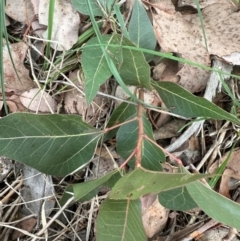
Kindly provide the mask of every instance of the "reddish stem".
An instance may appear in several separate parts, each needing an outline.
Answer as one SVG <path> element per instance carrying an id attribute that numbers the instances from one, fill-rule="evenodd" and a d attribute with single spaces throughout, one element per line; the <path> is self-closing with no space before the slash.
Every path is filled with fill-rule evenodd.
<path id="1" fill-rule="evenodd" d="M 125 166 L 128 162 L 134 155 L 136 152 L 136 148 L 135 148 L 128 158 L 124 161 L 125 162 L 121 164 L 120 168 L 124 168 Z"/>
<path id="2" fill-rule="evenodd" d="M 134 121 L 138 119 L 138 117 L 135 117 L 131 119 L 119 124 L 113 126 L 108 128 L 105 128 L 104 133 L 106 133 L 111 130 L 119 127 L 126 124 Z"/>
<path id="3" fill-rule="evenodd" d="M 170 153 L 165 149 L 159 145 L 153 140 L 146 135 L 144 135 L 144 139 L 145 138 L 153 144 L 159 148 L 165 153 L 173 159 L 175 160 L 178 165 L 182 165 L 182 161 L 178 158 L 177 158 Z"/>
<path id="4" fill-rule="evenodd" d="M 135 164 L 136 168 L 137 168 L 141 166 L 142 152 L 142 145 L 144 133 L 143 122 L 143 116 L 142 118 L 143 112 L 143 108 L 142 104 L 139 103 L 138 106 L 138 111 L 137 115 L 138 119 L 138 138 L 137 145 L 135 149 L 136 155 L 135 154 L 136 160 Z M 139 99 L 142 101 L 144 101 L 144 94 L 143 89 L 139 89 Z"/>

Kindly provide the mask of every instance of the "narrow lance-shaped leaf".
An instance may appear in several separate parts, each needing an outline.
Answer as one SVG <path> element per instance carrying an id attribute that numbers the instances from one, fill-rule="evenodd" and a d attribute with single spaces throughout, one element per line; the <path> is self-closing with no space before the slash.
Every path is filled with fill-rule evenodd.
<path id="1" fill-rule="evenodd" d="M 87 163 L 92 157 L 99 139 L 103 133 L 83 122 L 79 116 L 71 115 L 40 115 L 25 113 L 16 113 L 7 116 L 0 120 L 0 155 L 19 161 L 40 171 L 47 174 L 59 176 L 66 175 L 87 164 Z"/>
<path id="2" fill-rule="evenodd" d="M 97 230 L 96 235 L 97 233 L 97 241 L 105 241 L 109 240 L 114 241 L 145 241 L 147 240 L 142 223 L 141 204 L 140 200 L 114 200 L 106 199 L 102 204 L 100 208 L 99 214 L 97 218 L 97 222 L 96 226 Z"/>
<path id="3" fill-rule="evenodd" d="M 139 47 L 151 50 L 154 50 L 156 45 L 156 39 L 152 24 L 145 9 L 143 5 L 140 1 L 135 1 L 133 7 L 133 9 L 128 29 L 129 33 L 130 40 L 134 43 Z M 153 55 L 145 54 L 146 60 L 149 61 L 152 59 Z"/>
<path id="4" fill-rule="evenodd" d="M 151 90 L 150 79 L 150 67 L 146 61 L 144 56 L 142 52 L 133 50 L 132 49 L 122 48 L 122 56 L 123 60 L 119 68 L 119 73 L 123 80 L 126 85 L 133 85 L 148 88 L 146 89 Z M 121 44 L 127 46 L 134 46 L 134 44 L 129 40 L 123 37 L 121 41 Z"/>
<path id="5" fill-rule="evenodd" d="M 117 169 L 115 170 L 110 172 L 104 176 L 96 179 L 71 185 L 68 186 L 63 196 L 60 201 L 60 204 L 63 205 L 73 196 L 74 196 L 74 202 L 80 201 L 82 202 L 87 201 L 93 198 L 99 191 L 103 186 L 109 187 L 111 188 L 121 176 Z"/>
<path id="6" fill-rule="evenodd" d="M 74 201 L 78 201 L 79 200 L 92 191 L 97 188 L 102 186 L 103 185 L 114 175 L 116 176 L 116 179 L 114 180 L 118 180 L 121 177 L 119 173 L 118 174 L 118 170 L 115 170 L 102 177 L 95 180 L 85 182 L 76 184 L 73 185 L 74 197 Z"/>
<path id="7" fill-rule="evenodd" d="M 198 181 L 187 185 L 187 189 L 192 198 L 205 213 L 214 219 L 220 222 L 235 228 L 239 230 L 240 228 L 240 215 L 238 215 L 240 209 L 240 205 L 219 194 L 207 187 L 205 185 Z"/>
<path id="8" fill-rule="evenodd" d="M 133 199 L 137 199 L 142 196 L 151 193 L 158 193 L 162 191 L 169 190 L 174 188 L 183 186 L 190 183 L 202 178 L 207 178 L 213 175 L 207 174 L 180 174 L 160 172 L 156 172 L 147 170 L 141 167 L 136 169 L 128 174 L 122 177 L 115 185 L 110 193 L 109 198 L 112 199 L 126 199 L 130 198 Z"/>
<path id="9" fill-rule="evenodd" d="M 235 123 L 240 125 L 240 121 L 236 116 L 232 115 L 205 99 L 200 97 L 195 96 L 178 85 L 170 82 L 161 82 L 155 83 L 157 82 L 151 81 L 152 85 L 156 90 L 167 107 L 170 112 L 186 117 L 200 117 L 211 118 L 219 120 L 227 120 Z"/>

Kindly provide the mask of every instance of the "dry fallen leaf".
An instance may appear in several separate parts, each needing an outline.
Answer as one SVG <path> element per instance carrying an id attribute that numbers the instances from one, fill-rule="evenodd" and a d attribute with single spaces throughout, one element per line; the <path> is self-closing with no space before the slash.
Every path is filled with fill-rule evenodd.
<path id="1" fill-rule="evenodd" d="M 223 173 L 219 189 L 219 193 L 229 198 L 231 198 L 230 193 L 229 195 L 230 190 L 235 189 L 238 184 L 239 186 L 240 174 L 240 165 L 239 161 L 240 149 L 235 149 L 237 150 L 234 150 L 229 160 L 226 168 L 224 172 Z M 225 160 L 228 154 L 227 152 L 221 159 L 220 162 L 221 163 Z"/>
<path id="2" fill-rule="evenodd" d="M 10 96 L 9 99 L 8 98 L 6 102 L 9 109 L 10 114 L 11 113 L 18 112 L 26 112 L 27 110 L 27 108 L 23 106 L 19 98 L 19 95 L 16 95 L 14 94 Z"/>
<path id="3" fill-rule="evenodd" d="M 52 97 L 47 93 L 37 88 L 36 88 L 31 89 L 31 90 L 23 92 L 20 96 L 20 100 L 23 105 L 23 106 L 32 111 L 49 112 L 56 112 L 57 110 L 57 104 L 53 97 Z"/>
<path id="4" fill-rule="evenodd" d="M 71 114 L 77 114 L 81 116 L 84 121 L 92 125 L 93 127 L 96 123 L 96 121 L 100 119 L 105 117 L 108 112 L 109 108 L 109 102 L 107 98 L 101 95 L 97 95 L 90 104 L 91 105 L 87 105 L 85 96 L 84 96 L 75 88 L 69 88 L 64 97 L 64 109 L 66 113 Z M 69 74 L 69 79 L 75 83 L 78 78 L 78 70 L 75 70 Z M 105 88 L 107 87 L 105 85 L 101 85 L 99 91 L 110 94 L 110 87 Z M 79 87 L 83 89 L 83 83 L 79 83 Z"/>
<path id="5" fill-rule="evenodd" d="M 6 0 L 5 13 L 13 19 L 19 22 L 22 22 L 27 24 L 31 22 L 34 16 L 34 11 L 33 6 L 30 0 L 17 0 L 19 1 Z"/>
<path id="6" fill-rule="evenodd" d="M 77 114 L 81 116 L 82 116 L 83 120 L 88 123 L 92 125 L 95 125 L 99 117 L 102 118 L 106 115 L 109 109 L 108 101 L 106 97 L 100 96 L 96 96 L 89 106 L 88 106 L 86 102 L 86 98 L 82 96 L 81 95 L 76 89 L 71 89 L 65 93 L 64 109 L 66 113 L 71 114 Z M 104 90 L 100 86 L 100 90 Z"/>
<path id="7" fill-rule="evenodd" d="M 3 156 L 0 156 L 0 183 L 1 183 L 13 168 L 13 164 L 11 159 L 9 159 Z"/>
<path id="8" fill-rule="evenodd" d="M 32 217 L 29 218 L 24 220 L 23 220 L 17 223 L 16 227 L 20 229 L 22 229 L 26 231 L 31 232 L 34 228 L 37 222 L 37 219 Z M 18 240 L 26 235 L 23 234 L 23 233 L 17 230 L 14 230 L 11 237 L 13 241 L 14 240 Z M 20 214 L 18 215 L 19 219 L 26 217 L 25 216 L 25 215 Z"/>
<path id="9" fill-rule="evenodd" d="M 159 43 L 163 52 L 172 52 L 177 54 L 183 58 L 190 60 L 197 63 L 209 66 L 210 62 L 209 56 L 205 48 L 202 44 L 200 40 L 201 36 L 197 31 L 195 27 L 193 28 L 192 24 L 188 22 L 183 18 L 181 14 L 177 12 L 173 13 L 169 13 L 162 10 L 158 9 L 159 15 L 153 15 L 153 23 L 156 36 Z M 177 74 L 181 77 L 179 84 L 183 86 L 186 89 L 192 92 L 198 92 L 204 89 L 206 85 L 209 74 L 207 71 L 186 65 L 184 65 Z"/>
<path id="10" fill-rule="evenodd" d="M 240 46 L 240 36 L 239 32 L 240 22 L 240 12 L 233 12 L 231 3 L 227 2 L 223 3 L 213 3 L 205 7 L 202 12 L 204 23 L 204 30 L 206 35 L 207 49 L 205 45 L 203 32 L 198 14 L 190 14 L 187 18 L 178 12 L 167 12 L 161 9 L 157 9 L 158 14 L 153 14 L 153 23 L 155 30 L 156 36 L 163 52 L 174 52 L 179 56 L 197 63 L 210 66 L 210 62 L 209 55 L 216 55 L 219 57 L 236 64 L 240 64 L 239 52 Z M 192 67 L 188 65 L 184 65 L 177 74 L 181 77 L 179 84 L 191 92 L 199 92 L 205 88 L 208 78 L 208 72 L 200 68 Z M 234 57 L 231 55 L 235 53 Z M 237 53 L 237 58 L 235 57 Z"/>
<path id="11" fill-rule="evenodd" d="M 154 67 L 153 72 L 153 79 L 157 80 L 166 81 L 170 81 L 176 83 L 179 81 L 179 78 L 175 78 L 177 77 L 176 75 L 182 66 L 179 66 L 179 62 L 168 59 L 163 59 L 158 65 Z"/>
<path id="12" fill-rule="evenodd" d="M 180 135 L 182 133 L 178 132 L 180 128 L 184 126 L 186 122 L 185 120 L 177 119 L 173 119 L 175 120 L 171 120 L 166 123 L 158 129 L 156 130 L 154 130 L 154 139 L 157 140 L 165 139 L 175 137 Z"/>
<path id="13" fill-rule="evenodd" d="M 60 51 L 68 50 L 77 42 L 78 36 L 78 32 L 80 24 L 80 17 L 77 11 L 75 10 L 70 2 L 66 0 L 55 1 L 54 12 L 54 18 L 52 34 L 52 40 L 57 41 L 59 44 L 51 42 L 51 47 Z M 39 23 L 41 24 L 48 25 L 48 8 L 49 0 L 44 0 L 39 2 Z M 48 39 L 47 38 L 47 30 L 44 34 L 44 38 Z"/>
<path id="14" fill-rule="evenodd" d="M 223 227 L 215 227 L 217 228 L 210 229 L 205 232 L 202 237 L 199 238 L 198 241 L 221 241 L 225 240 L 223 238 L 227 235 L 229 230 L 227 228 Z M 230 240 L 232 241 L 237 241 L 238 239 L 239 238 L 233 239 Z"/>
<path id="15" fill-rule="evenodd" d="M 5 20 L 6 26 L 9 26 L 10 25 L 10 21 L 8 16 L 5 14 Z"/>
<path id="16" fill-rule="evenodd" d="M 154 8 L 155 8 L 157 13 L 159 13 L 158 10 L 160 9 L 166 11 L 164 12 L 173 13 L 175 12 L 175 7 L 172 2 L 173 1 L 165 0 L 160 0 L 162 1 L 156 0 L 150 0 L 150 3 L 153 4 Z"/>
<path id="17" fill-rule="evenodd" d="M 141 198 L 142 206 L 142 218 L 143 224 L 146 234 L 148 238 L 152 238 L 154 235 L 163 230 L 165 226 L 168 219 L 169 209 L 166 208 L 161 205 L 158 200 L 157 195 L 153 194 L 149 194 Z"/>
<path id="18" fill-rule="evenodd" d="M 3 55 L 4 71 L 4 75 L 5 91 L 8 92 L 20 93 L 24 91 L 29 90 L 35 85 L 29 76 L 29 72 L 25 67 L 23 63 L 28 47 L 25 43 L 21 42 L 18 43 L 10 44 L 10 48 L 14 64 L 18 74 L 20 81 L 18 78 L 13 66 L 6 46 L 3 47 Z M 2 91 L 0 87 L 0 92 L 3 92 Z"/>

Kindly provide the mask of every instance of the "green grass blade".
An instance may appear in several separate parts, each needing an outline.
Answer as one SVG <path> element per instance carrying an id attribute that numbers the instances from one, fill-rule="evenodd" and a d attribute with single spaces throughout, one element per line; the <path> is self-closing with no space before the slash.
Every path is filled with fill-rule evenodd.
<path id="1" fill-rule="evenodd" d="M 231 149 L 228 154 L 227 157 L 218 169 L 217 168 L 216 176 L 213 177 L 209 182 L 210 187 L 213 188 L 214 188 L 214 187 L 220 178 L 224 171 L 228 163 L 233 151 L 235 147 L 236 143 L 234 143 L 232 147 L 231 148 Z"/>
<path id="2" fill-rule="evenodd" d="M 232 93 L 229 87 L 225 82 L 223 77 L 221 73 L 219 73 L 219 76 L 222 84 L 225 90 L 229 96 L 232 100 L 235 105 L 239 107 L 240 107 L 240 103 L 236 97 Z"/>
<path id="3" fill-rule="evenodd" d="M 54 12 L 55 0 L 50 0 L 49 2 L 48 19 L 48 34 L 47 39 L 50 40 L 52 39 L 53 21 L 54 17 Z M 45 55 L 48 59 L 50 55 L 50 47 L 51 43 L 48 41 L 47 40 L 46 51 Z M 49 65 L 47 61 L 44 61 L 44 70 L 47 70 L 48 66 Z"/>
<path id="4" fill-rule="evenodd" d="M 118 4 L 114 4 L 114 11 L 117 17 L 117 19 L 119 23 L 124 36 L 129 39 L 130 39 L 129 33 L 125 25 L 123 17 L 120 11 L 120 8 Z"/>
<path id="5" fill-rule="evenodd" d="M 203 34 L 204 37 L 205 47 L 208 53 L 208 47 L 206 35 L 205 29 L 204 25 L 203 18 L 199 3 L 199 0 L 194 0 L 197 7 L 197 9 L 200 21 Z"/>
<path id="6" fill-rule="evenodd" d="M 4 66 L 3 59 L 3 35 L 6 36 L 7 36 L 5 20 L 5 1 L 1 1 L 1 14 L 0 18 L 1 22 L 0 27 L 1 45 L 0 50 L 0 79 L 2 92 L 2 96 L 4 105 L 4 109 L 6 113 L 7 115 L 8 113 L 8 108 L 7 108 L 5 92 L 4 79 L 3 64 Z M 8 42 L 7 43 L 8 45 Z M 8 47 L 9 49 L 9 46 Z"/>
<path id="7" fill-rule="evenodd" d="M 152 50 L 142 48 L 138 47 L 122 45 L 121 48 L 125 49 L 124 48 L 142 52 L 151 54 L 162 57 L 163 58 L 167 58 L 181 63 L 190 65 L 191 66 L 200 68 L 204 69 L 208 71 L 212 71 L 217 73 L 235 78 L 240 80 L 240 76 L 239 75 L 231 74 L 224 72 L 220 69 L 209 67 L 205 65 L 194 62 L 190 60 L 178 57 L 172 55 L 172 53 L 167 53 L 159 52 Z M 102 46 L 105 46 L 119 48 L 119 45 L 111 44 L 105 45 L 107 44 L 101 44 Z M 93 44 L 94 45 L 83 46 L 83 48 L 88 47 L 96 46 L 100 46 L 101 45 L 100 44 Z"/>
<path id="8" fill-rule="evenodd" d="M 132 94 L 123 81 L 114 63 L 106 51 L 102 43 L 102 37 L 97 25 L 96 21 L 94 17 L 92 7 L 88 0 L 87 2 L 88 8 L 89 9 L 90 17 L 94 29 L 99 42 L 99 44 L 105 57 L 109 67 L 112 73 L 119 84 L 128 95 L 135 101 L 149 107 L 153 107 L 149 105 L 138 99 L 135 95 Z"/>

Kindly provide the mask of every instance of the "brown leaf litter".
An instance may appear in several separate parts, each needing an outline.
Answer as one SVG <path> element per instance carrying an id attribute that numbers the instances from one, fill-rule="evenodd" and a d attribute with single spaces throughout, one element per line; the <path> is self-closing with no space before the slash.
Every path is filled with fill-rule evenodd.
<path id="1" fill-rule="evenodd" d="M 210 55 L 216 55 L 222 58 L 231 55 L 231 53 L 236 52 L 240 47 L 240 36 L 238 32 L 240 24 L 240 13 L 232 11 L 230 3 L 226 2 L 224 3 L 216 3 L 206 6 L 202 11 L 205 32 L 206 36 L 207 48 L 206 48 L 202 29 L 198 14 L 192 14 L 187 17 L 178 12 L 167 11 L 167 12 L 158 7 L 156 7 L 157 14 L 153 14 L 153 23 L 157 39 L 161 47 L 161 51 L 166 52 L 173 52 L 178 56 L 196 63 L 210 67 Z M 209 74 L 205 69 L 193 67 L 185 64 L 179 64 L 179 70 L 177 74 L 181 77 L 179 83 L 183 87 L 193 93 L 202 91 L 206 86 Z"/>
<path id="2" fill-rule="evenodd" d="M 238 51 L 240 46 L 240 36 L 239 32 L 240 22 L 240 13 L 232 8 L 232 4 L 224 0 L 219 1 L 209 0 L 200 0 L 200 7 L 203 8 L 202 12 L 207 43 L 207 49 L 204 42 L 204 38 L 198 14 L 182 14 L 176 11 L 171 0 L 152 0 L 156 11 L 153 15 L 153 23 L 158 42 L 163 52 L 170 52 L 179 57 L 210 67 L 210 55 L 216 55 L 229 61 L 227 58 Z M 28 47 L 25 43 L 10 44 L 15 65 L 21 81 L 20 82 L 13 68 L 6 48 L 4 46 L 4 77 L 6 81 L 5 91 L 11 96 L 6 100 L 11 112 L 29 109 L 35 112 L 38 108 L 39 100 L 35 99 L 35 107 L 29 107 L 38 91 L 29 74 L 29 70 L 25 68 L 24 61 Z M 171 60 L 164 60 L 153 69 L 154 80 L 169 80 L 179 84 L 193 93 L 202 91 L 206 86 L 209 75 L 208 71 Z M 68 114 L 78 114 L 87 122 L 94 126 L 99 120 L 103 120 L 110 110 L 109 101 L 104 97 L 98 95 L 88 107 L 85 98 L 74 87 L 68 87 L 64 94 L 64 111 Z M 52 47 L 58 50 L 70 49 L 77 40 L 80 21 L 79 14 L 73 9 L 68 0 L 56 4 L 58 10 L 54 24 L 53 37 L 60 44 L 52 43 Z M 143 223 L 148 237 L 152 237 L 164 229 L 169 219 L 169 210 L 160 205 L 155 195 L 146 195 L 142 200 Z M 47 27 L 47 1 L 19 1 L 19 9 L 25 9 L 18 12 L 19 16 L 15 16 L 15 9 L 10 7 L 17 5 L 7 0 L 7 6 L 6 11 L 12 18 L 29 25 L 35 14 L 39 14 L 39 21 L 35 22 L 37 29 L 44 27 L 44 32 Z M 93 177 L 104 175 L 121 163 L 115 162 L 119 157 L 114 150 L 106 151 L 103 147 L 102 151 L 97 148 L 92 165 L 91 173 Z M 235 150 L 225 171 L 220 186 L 220 193 L 231 199 L 231 192 L 232 187 L 236 188 L 239 179 L 238 160 L 239 151 Z M 182 155 L 186 164 L 198 162 L 200 154 L 198 139 L 194 136 L 186 142 L 180 151 L 174 154 Z M 155 133 L 155 139 L 161 139 L 172 138 L 178 135 L 177 131 L 184 121 L 161 119 L 157 124 L 162 125 L 161 130 Z M 149 99 L 149 103 L 159 105 L 159 101 L 154 92 L 146 93 L 145 99 Z M 178 0 L 178 7 L 189 6 L 195 7 L 195 0 Z M 49 98 L 54 113 L 57 108 L 55 99 L 43 91 L 45 99 Z M 111 94 L 111 90 L 106 85 L 102 85 L 100 91 L 107 94 Z M 69 78 L 74 82 L 77 78 L 77 70 L 70 73 Z M 46 112 L 50 109 L 47 104 L 39 111 Z M 62 17 L 67 15 L 66 25 L 62 25 Z M 95 214 L 99 206 L 99 200 L 95 201 Z M 84 89 L 83 83 L 77 83 L 78 88 Z M 87 208 L 90 204 L 86 204 L 85 217 L 89 215 Z M 232 179 L 236 179 L 231 188 L 230 186 Z M 34 33 L 42 36 L 42 32 Z M 88 228 L 83 225 L 84 231 Z M 188 227 L 182 230 L 187 231 Z"/>

